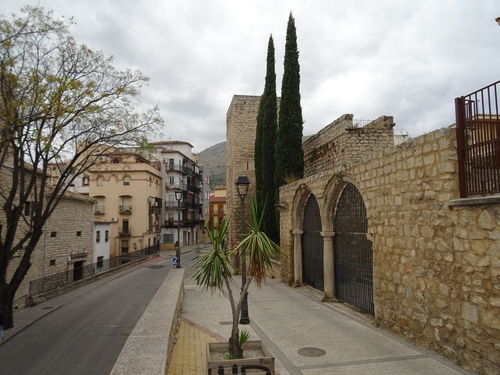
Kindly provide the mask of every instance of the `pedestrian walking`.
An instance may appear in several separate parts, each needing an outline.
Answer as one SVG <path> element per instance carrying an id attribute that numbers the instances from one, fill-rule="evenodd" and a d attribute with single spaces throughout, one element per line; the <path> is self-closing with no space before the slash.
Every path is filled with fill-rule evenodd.
<path id="1" fill-rule="evenodd" d="M 0 310 L 0 340 L 1 342 L 4 338 L 4 328 L 3 330 L 4 322 L 4 315 L 2 310 Z"/>

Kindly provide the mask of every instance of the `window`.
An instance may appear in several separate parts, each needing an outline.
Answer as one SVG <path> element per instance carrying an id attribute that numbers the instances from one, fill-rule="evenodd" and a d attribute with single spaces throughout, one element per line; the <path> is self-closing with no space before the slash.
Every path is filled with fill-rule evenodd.
<path id="1" fill-rule="evenodd" d="M 104 261 L 104 257 L 103 256 L 99 256 L 98 258 L 97 256 L 97 266 L 98 268 L 102 268 L 103 266 Z"/>
<path id="2" fill-rule="evenodd" d="M 27 201 L 25 203 L 24 210 L 24 214 L 25 216 L 29 216 L 30 215 L 32 210 L 31 209 L 31 203 L 33 202 Z"/>
<path id="3" fill-rule="evenodd" d="M 163 242 L 166 243 L 173 243 L 174 241 L 174 235 L 172 234 L 164 234 L 163 237 Z"/>
<path id="4" fill-rule="evenodd" d="M 51 237 L 56 237 L 57 236 L 57 232 L 56 231 L 52 231 L 54 232 L 51 232 Z"/>
<path id="5" fill-rule="evenodd" d="M 100 241 L 100 231 L 98 231 L 100 230 L 96 231 L 96 243 L 99 243 Z"/>
<path id="6" fill-rule="evenodd" d="M 49 266 L 55 266 L 56 264 L 56 260 L 55 259 L 51 259 L 49 263 Z"/>
<path id="7" fill-rule="evenodd" d="M 82 186 L 88 186 L 89 184 L 89 178 L 88 176 L 84 176 L 82 179 Z"/>
<path id="8" fill-rule="evenodd" d="M 129 176 L 125 176 L 123 179 L 123 185 L 130 185 L 130 178 Z"/>
<path id="9" fill-rule="evenodd" d="M 108 242 L 109 240 L 109 231 L 107 230 L 105 230 L 105 242 Z"/>
<path id="10" fill-rule="evenodd" d="M 104 178 L 101 176 L 100 175 L 97 179 L 97 186 L 103 186 Z"/>
<path id="11" fill-rule="evenodd" d="M 81 231 L 77 231 L 76 234 L 77 237 L 81 237 Z"/>
<path id="12" fill-rule="evenodd" d="M 167 177 L 169 178 L 169 184 L 172 185 L 175 183 L 175 178 L 172 176 Z"/>
<path id="13" fill-rule="evenodd" d="M 121 247 L 122 253 L 128 253 L 129 249 L 129 240 L 127 239 L 121 241 Z"/>

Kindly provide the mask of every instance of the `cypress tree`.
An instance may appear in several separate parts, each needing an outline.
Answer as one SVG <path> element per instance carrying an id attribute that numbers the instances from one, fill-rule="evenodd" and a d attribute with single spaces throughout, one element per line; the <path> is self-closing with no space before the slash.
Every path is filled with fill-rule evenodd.
<path id="1" fill-rule="evenodd" d="M 284 63 L 284 72 L 282 86 L 276 148 L 276 190 L 281 186 L 303 177 L 304 167 L 302 144 L 303 121 L 300 100 L 300 68 L 298 59 L 299 55 L 297 47 L 296 32 L 294 18 L 290 12 L 287 28 Z"/>
<path id="2" fill-rule="evenodd" d="M 276 226 L 276 217 L 274 205 L 276 196 L 275 191 L 275 150 L 276 140 L 277 118 L 276 78 L 275 69 L 275 56 L 273 39 L 271 34 L 268 42 L 267 61 L 267 67 L 264 91 L 260 101 L 257 119 L 257 128 L 255 146 L 255 159 L 256 189 L 258 208 L 261 213 L 264 208 L 263 226 L 264 232 L 272 239 L 276 241 L 278 237 Z"/>

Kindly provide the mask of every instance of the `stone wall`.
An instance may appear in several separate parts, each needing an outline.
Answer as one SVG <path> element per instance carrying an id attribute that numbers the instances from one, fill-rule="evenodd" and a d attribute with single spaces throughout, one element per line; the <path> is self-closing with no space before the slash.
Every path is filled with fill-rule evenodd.
<path id="1" fill-rule="evenodd" d="M 334 165 L 344 165 L 348 163 L 357 162 L 361 161 L 363 157 L 370 153 L 379 152 L 389 146 L 393 145 L 394 136 L 393 132 L 394 122 L 392 117 L 388 116 L 382 116 L 362 127 L 357 127 L 353 125 L 353 114 L 346 114 L 325 127 L 305 141 L 303 145 L 304 153 L 304 177 L 310 176 L 330 168 Z"/>
<path id="2" fill-rule="evenodd" d="M 284 207 L 281 211 L 281 244 L 288 256 L 282 259 L 282 280 L 291 283 L 297 280 L 294 253 L 300 240 L 305 202 L 310 194 L 314 194 L 320 207 L 323 235 L 335 236 L 333 217 L 338 198 L 347 183 L 355 184 L 363 197 L 368 217 L 368 238 L 372 241 L 373 259 L 373 283 L 375 318 L 377 323 L 421 346 L 437 351 L 461 365 L 482 374 L 497 374 L 500 363 L 500 199 L 483 200 L 481 205 L 464 205 L 465 201 L 459 200 L 455 136 L 455 128 L 444 128 L 410 140 L 396 147 L 387 147 L 385 131 L 380 134 L 385 149 L 360 161 L 332 158 L 326 150 L 320 161 L 308 159 L 306 168 L 309 176 L 280 189 L 280 202 Z M 336 137 L 322 139 L 319 135 L 303 148 L 309 147 L 307 154 L 323 152 L 320 148 Z M 361 138 L 353 132 L 345 136 L 362 148 Z M 343 149 L 346 155 L 349 141 L 330 149 Z M 350 120 L 344 117 L 339 120 L 344 123 Z"/>
<path id="3" fill-rule="evenodd" d="M 255 176 L 254 153 L 256 126 L 256 119 L 261 96 L 234 95 L 227 112 L 226 121 L 226 137 L 227 141 L 226 158 L 227 217 L 229 221 L 228 235 L 229 247 L 235 246 L 238 241 L 238 235 L 240 224 L 241 203 L 234 184 L 239 176 L 247 176 L 250 182 L 248 194 L 245 201 L 247 206 L 250 199 L 255 198 Z"/>
<path id="4" fill-rule="evenodd" d="M 93 226 L 94 217 L 93 212 L 93 201 L 86 198 L 80 198 L 76 194 L 67 193 L 68 195 L 62 199 L 46 223 L 41 237 L 31 257 L 31 267 L 16 293 L 14 308 L 19 309 L 25 307 L 25 300 L 30 290 L 30 281 L 62 272 L 68 272 L 71 279 L 75 261 L 84 261 L 84 265 L 92 264 Z M 20 257 L 14 257 L 8 269 L 8 277 L 10 277 L 17 267 Z"/>

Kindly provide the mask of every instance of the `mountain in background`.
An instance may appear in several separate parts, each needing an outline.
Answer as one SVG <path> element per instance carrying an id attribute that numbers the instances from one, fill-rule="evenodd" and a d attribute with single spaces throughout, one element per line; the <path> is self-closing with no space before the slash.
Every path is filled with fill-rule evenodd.
<path id="1" fill-rule="evenodd" d="M 218 186 L 225 186 L 226 182 L 226 141 L 214 145 L 200 152 L 198 155 L 199 164 L 203 167 L 204 174 L 209 176 L 210 180 L 210 186 L 212 189 Z"/>
<path id="2" fill-rule="evenodd" d="M 218 186 L 226 186 L 226 142 L 224 141 L 207 148 L 198 154 L 199 165 L 203 166 L 204 174 L 208 174 L 210 181 L 210 188 L 213 189 Z M 302 142 L 304 142 L 311 136 L 303 136 Z"/>

